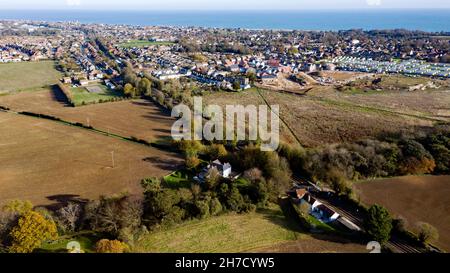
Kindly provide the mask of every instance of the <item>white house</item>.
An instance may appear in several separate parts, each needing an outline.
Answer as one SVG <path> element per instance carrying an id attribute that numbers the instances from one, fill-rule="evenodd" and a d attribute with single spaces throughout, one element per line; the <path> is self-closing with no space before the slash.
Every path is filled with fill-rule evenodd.
<path id="1" fill-rule="evenodd" d="M 215 160 L 210 164 L 202 170 L 198 176 L 194 177 L 194 181 L 195 180 L 201 183 L 206 179 L 211 169 L 216 169 L 219 173 L 220 176 L 224 178 L 231 178 L 232 168 L 232 166 L 228 163 L 222 163 L 218 160 Z"/>

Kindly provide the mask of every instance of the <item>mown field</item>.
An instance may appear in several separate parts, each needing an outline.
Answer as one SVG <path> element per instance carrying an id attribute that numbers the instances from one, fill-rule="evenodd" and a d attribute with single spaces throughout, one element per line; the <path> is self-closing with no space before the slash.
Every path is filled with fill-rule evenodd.
<path id="1" fill-rule="evenodd" d="M 105 85 L 100 84 L 92 85 L 91 86 L 97 87 L 103 91 L 96 93 L 94 92 L 89 92 L 85 87 L 81 87 L 71 88 L 71 92 L 73 97 L 73 102 L 75 106 L 79 106 L 89 104 L 107 101 L 109 101 L 115 98 L 119 98 L 123 97 L 122 93 L 120 92 L 108 89 Z"/>
<path id="2" fill-rule="evenodd" d="M 182 161 L 178 156 L 170 153 L 138 144 L 106 136 L 76 127 L 65 125 L 57 122 L 9 113 L 0 112 L 0 183 L 0 203 L 5 203 L 13 199 L 31 200 L 35 205 L 50 205 L 73 199 L 94 199 L 102 195 L 108 195 L 127 191 L 131 193 L 141 193 L 140 181 L 144 178 L 157 176 L 161 177 L 178 168 Z M 114 151 L 114 164 L 112 157 Z"/>
<path id="3" fill-rule="evenodd" d="M 269 209 L 246 214 L 228 214 L 204 220 L 196 220 L 171 228 L 151 233 L 137 242 L 132 250 L 133 252 L 156 253 L 225 253 L 250 252 L 366 252 L 365 247 L 357 244 L 333 242 L 329 240 L 316 239 L 306 234 L 298 232 L 284 216 L 279 207 L 274 205 Z"/>
<path id="4" fill-rule="evenodd" d="M 0 64 L 0 94 L 15 91 L 23 91 L 46 86 L 54 84 L 58 82 L 62 75 L 55 68 L 55 63 L 52 61 L 43 61 L 39 62 L 28 62 L 14 63 Z"/>
<path id="5" fill-rule="evenodd" d="M 152 142 L 170 136 L 170 130 L 174 120 L 167 113 L 163 113 L 154 103 L 144 100 L 131 100 L 99 104 L 94 104 L 81 107 L 67 107 L 66 103 L 62 94 L 57 88 L 52 89 L 47 89 L 34 92 L 26 92 L 5 96 L 0 96 L 0 105 L 8 107 L 16 111 L 27 111 L 55 116 L 67 121 L 78 122 L 90 125 L 97 129 L 127 137 L 134 137 Z"/>
<path id="6" fill-rule="evenodd" d="M 356 189 L 360 197 L 362 202 L 368 205 L 377 204 L 384 206 L 395 216 L 401 216 L 407 219 L 409 228 L 413 231 L 417 222 L 426 222 L 432 225 L 438 229 L 440 237 L 437 245 L 447 251 L 450 251 L 450 176 L 407 176 L 407 177 L 373 180 L 355 184 Z"/>

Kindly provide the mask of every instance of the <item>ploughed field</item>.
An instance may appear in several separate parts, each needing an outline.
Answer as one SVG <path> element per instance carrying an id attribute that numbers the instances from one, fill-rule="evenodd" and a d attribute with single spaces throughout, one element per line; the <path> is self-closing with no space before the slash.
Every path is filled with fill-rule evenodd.
<path id="1" fill-rule="evenodd" d="M 92 126 L 97 129 L 107 132 L 127 137 L 134 137 L 151 142 L 170 136 L 170 130 L 174 120 L 167 113 L 163 113 L 160 108 L 150 101 L 142 100 L 131 100 L 96 104 L 77 107 L 68 107 L 61 92 L 57 87 L 50 89 L 43 89 L 30 92 L 23 92 L 6 96 L 0 96 L 0 105 L 7 107 L 15 111 L 26 111 L 53 116 L 72 122 L 78 122 L 83 124 Z"/>
<path id="2" fill-rule="evenodd" d="M 450 252 L 450 176 L 407 176 L 407 177 L 373 180 L 354 184 L 362 202 L 368 205 L 377 204 L 384 206 L 395 216 L 401 216 L 407 219 L 409 229 L 413 231 L 417 222 L 426 222 L 434 226 L 439 232 L 439 240 L 436 245 Z"/>
<path id="3" fill-rule="evenodd" d="M 30 200 L 36 205 L 52 205 L 72 199 L 93 199 L 103 195 L 108 195 L 127 191 L 131 193 L 141 193 L 140 182 L 142 178 L 166 175 L 178 167 L 182 160 L 170 153 L 142 145 L 103 135 L 83 129 L 52 121 L 10 113 L 0 112 L 0 204 L 13 199 Z M 114 151 L 114 164 L 112 153 Z"/>

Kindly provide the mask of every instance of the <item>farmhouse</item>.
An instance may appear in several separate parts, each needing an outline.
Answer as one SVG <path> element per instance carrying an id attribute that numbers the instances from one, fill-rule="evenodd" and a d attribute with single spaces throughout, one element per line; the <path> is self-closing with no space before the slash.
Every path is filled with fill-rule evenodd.
<path id="1" fill-rule="evenodd" d="M 231 178 L 232 172 L 232 166 L 228 163 L 221 163 L 220 160 L 215 160 L 201 171 L 199 175 L 193 178 L 198 182 L 203 183 L 208 177 L 210 170 L 215 169 L 218 171 L 220 176 L 224 178 Z"/>
<path id="2" fill-rule="evenodd" d="M 334 221 L 341 217 L 339 214 L 330 208 L 320 202 L 313 197 L 311 195 L 306 189 L 296 189 L 296 190 L 289 192 L 289 194 L 296 204 L 308 204 L 309 208 L 309 213 L 317 219 L 325 223 L 329 223 Z"/>

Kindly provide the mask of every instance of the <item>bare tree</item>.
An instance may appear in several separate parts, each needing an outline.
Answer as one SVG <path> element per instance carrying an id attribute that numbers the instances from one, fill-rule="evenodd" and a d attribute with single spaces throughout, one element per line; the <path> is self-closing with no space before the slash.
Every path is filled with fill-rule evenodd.
<path id="1" fill-rule="evenodd" d="M 73 202 L 69 202 L 65 207 L 60 208 L 57 212 L 57 221 L 60 228 L 65 232 L 73 232 L 76 230 L 82 215 L 82 206 L 79 204 Z"/>

